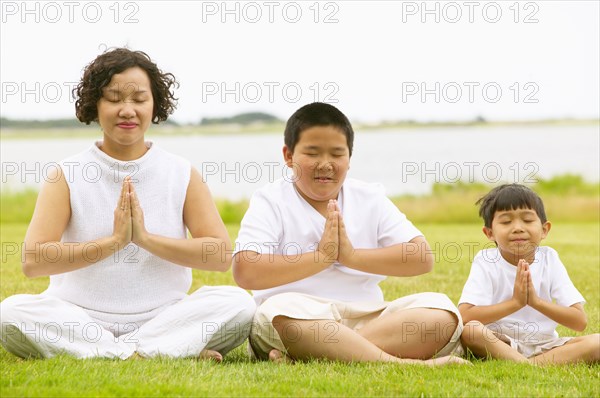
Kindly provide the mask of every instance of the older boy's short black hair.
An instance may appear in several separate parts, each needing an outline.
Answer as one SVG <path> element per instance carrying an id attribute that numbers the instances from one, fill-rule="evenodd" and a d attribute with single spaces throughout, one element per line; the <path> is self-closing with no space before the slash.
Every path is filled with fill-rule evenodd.
<path id="1" fill-rule="evenodd" d="M 97 57 L 85 68 L 83 76 L 77 86 L 73 91 L 73 96 L 77 99 L 75 103 L 77 119 L 89 125 L 92 121 L 98 121 L 97 103 L 103 94 L 102 90 L 109 84 L 113 76 L 133 67 L 139 67 L 145 71 L 149 77 L 154 104 L 152 122 L 156 124 L 167 119 L 169 115 L 176 109 L 176 101 L 172 89 L 179 86 L 174 77 L 171 73 L 163 73 L 145 52 L 139 51 L 134 51 L 124 48 L 117 48 L 106 52 Z"/>
<path id="2" fill-rule="evenodd" d="M 542 199 L 532 190 L 524 185 L 514 183 L 512 184 L 504 184 L 494 188 L 487 194 L 476 202 L 477 205 L 480 205 L 479 214 L 483 219 L 486 227 L 491 228 L 494 215 L 498 211 L 521 209 L 530 209 L 535 210 L 542 223 L 546 223 L 547 219 Z"/>
<path id="3" fill-rule="evenodd" d="M 299 109 L 288 119 L 284 134 L 284 143 L 293 154 L 294 149 L 300 138 L 300 134 L 305 130 L 317 126 L 331 126 L 339 129 L 346 137 L 348 147 L 350 156 L 352 155 L 354 132 L 352 127 L 347 117 L 338 109 L 330 104 L 318 102 L 315 102 L 304 106 Z"/>

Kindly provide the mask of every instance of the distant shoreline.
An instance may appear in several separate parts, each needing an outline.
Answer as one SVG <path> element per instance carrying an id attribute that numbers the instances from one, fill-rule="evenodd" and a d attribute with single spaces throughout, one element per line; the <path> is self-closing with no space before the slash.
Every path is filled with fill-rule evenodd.
<path id="1" fill-rule="evenodd" d="M 403 130 L 453 128 L 463 128 L 525 127 L 548 126 L 578 126 L 587 125 L 600 127 L 600 119 L 558 119 L 554 120 L 507 121 L 437 122 L 409 122 L 403 121 L 395 122 L 363 123 L 357 122 L 353 124 L 354 130 L 358 132 L 363 132 L 395 130 Z M 267 134 L 282 133 L 286 124 L 282 122 L 272 122 L 270 123 L 234 124 L 186 125 L 151 125 L 147 135 L 152 136 L 219 135 L 260 134 Z M 13 127 L 7 128 L 0 126 L 0 139 L 41 139 L 97 137 L 101 131 L 95 123 L 89 126 L 73 127 L 57 127 L 35 128 Z"/>

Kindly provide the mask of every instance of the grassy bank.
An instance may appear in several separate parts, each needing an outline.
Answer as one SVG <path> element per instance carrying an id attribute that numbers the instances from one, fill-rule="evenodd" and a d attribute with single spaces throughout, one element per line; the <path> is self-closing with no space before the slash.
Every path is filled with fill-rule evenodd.
<path id="1" fill-rule="evenodd" d="M 403 196 L 392 198 L 393 202 L 415 223 L 480 223 L 476 201 L 493 187 L 489 185 L 477 183 L 466 184 L 461 182 L 452 184 L 434 184 L 431 194 L 420 196 Z M 531 187 L 540 194 L 544 201 L 548 218 L 553 222 L 600 222 L 600 183 L 587 183 L 580 176 L 563 175 L 547 180 L 540 180 Z M 38 192 L 32 191 L 3 194 L 0 197 L 1 202 L 0 223 L 8 223 L 29 222 Z M 239 224 L 248 206 L 248 200 L 236 202 L 216 199 L 217 205 L 221 216 L 226 224 Z"/>

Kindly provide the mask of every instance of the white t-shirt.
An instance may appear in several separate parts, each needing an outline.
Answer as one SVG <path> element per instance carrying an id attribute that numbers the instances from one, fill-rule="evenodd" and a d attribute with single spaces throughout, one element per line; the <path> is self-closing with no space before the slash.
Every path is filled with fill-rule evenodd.
<path id="1" fill-rule="evenodd" d="M 496 304 L 508 300 L 513 296 L 514 284 L 517 268 L 504 259 L 497 248 L 481 250 L 476 256 L 473 262 L 469 277 L 463 289 L 459 304 L 466 303 L 478 306 L 486 306 Z M 565 268 L 555 250 L 549 247 L 538 247 L 534 261 L 530 266 L 531 277 L 538 296 L 542 299 L 550 302 L 555 300 L 557 304 L 566 307 L 579 303 L 585 303 L 584 298 L 571 281 Z M 493 330 L 523 342 L 535 344 L 536 342 L 558 337 L 556 330 L 557 323 L 531 307 L 527 305 L 518 311 L 487 326 Z"/>
<path id="2" fill-rule="evenodd" d="M 248 209 L 242 221 L 234 252 L 252 251 L 266 255 L 284 255 L 292 262 L 299 254 L 316 250 L 324 230 L 325 218 L 307 202 L 296 190 L 292 182 L 285 179 L 280 179 L 256 191 L 253 195 Z M 355 249 L 380 248 L 406 242 L 422 234 L 397 208 L 385 195 L 383 187 L 378 184 L 369 184 L 351 179 L 346 179 L 338 197 L 338 201 L 349 238 Z M 387 277 L 355 270 L 338 263 L 334 263 L 322 272 L 298 281 L 268 289 L 254 291 L 254 298 L 259 305 L 269 297 L 283 292 L 298 292 L 341 301 L 383 301 L 383 294 L 378 284 Z"/>

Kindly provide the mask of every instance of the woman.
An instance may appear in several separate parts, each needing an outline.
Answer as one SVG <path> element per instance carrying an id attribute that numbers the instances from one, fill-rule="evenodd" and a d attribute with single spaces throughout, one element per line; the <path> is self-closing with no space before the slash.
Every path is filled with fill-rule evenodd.
<path id="1" fill-rule="evenodd" d="M 187 296 L 192 280 L 191 268 L 213 271 L 227 271 L 231 261 L 231 247 L 227 232 L 201 176 L 187 161 L 165 151 L 143 138 L 150 124 L 165 121 L 176 107 L 172 90 L 176 83 L 173 74 L 161 72 L 144 52 L 116 49 L 98 56 L 87 68 L 76 90 L 76 115 L 84 123 L 98 122 L 104 138 L 84 152 L 61 162 L 61 168 L 49 178 L 41 190 L 23 245 L 23 272 L 29 277 L 50 276 L 49 288 L 40 295 L 15 295 L 1 302 L 1 342 L 7 350 L 21 357 L 51 357 L 62 352 L 78 357 L 116 357 L 124 359 L 136 354 L 144 357 L 162 355 L 174 357 L 208 357 L 220 361 L 225 353 L 242 343 L 248 334 L 255 306 L 251 296 L 240 288 L 230 286 L 204 287 Z"/>

